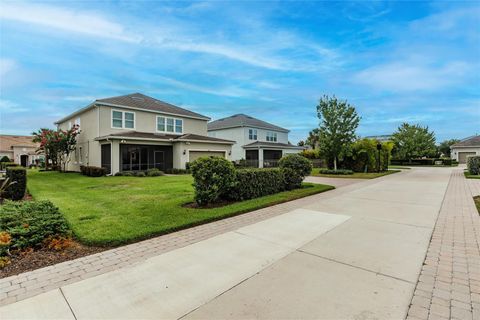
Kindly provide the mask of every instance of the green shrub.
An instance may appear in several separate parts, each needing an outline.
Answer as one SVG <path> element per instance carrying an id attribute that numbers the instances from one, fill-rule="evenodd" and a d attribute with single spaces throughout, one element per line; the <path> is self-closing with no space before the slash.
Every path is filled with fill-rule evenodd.
<path id="1" fill-rule="evenodd" d="M 50 201 L 45 200 L 43 201 L 24 201 L 20 202 L 6 201 L 0 208 L 0 233 L 8 234 L 10 239 L 8 245 L 0 247 L 0 256 L 5 254 L 8 250 L 22 249 L 41 246 L 42 242 L 49 237 L 70 235 L 69 227 L 64 217 Z"/>
<path id="2" fill-rule="evenodd" d="M 26 184 L 27 178 L 26 173 L 26 169 L 22 167 L 7 167 L 6 172 L 6 176 L 12 184 L 7 188 L 5 193 L 5 197 L 12 200 L 20 200 L 24 197 L 26 190 Z"/>
<path id="3" fill-rule="evenodd" d="M 125 176 L 135 176 L 135 172 L 131 171 L 124 171 L 120 173 L 122 174 L 120 175 Z"/>
<path id="4" fill-rule="evenodd" d="M 474 175 L 479 175 L 480 173 L 480 156 L 468 156 L 467 159 L 467 167 L 469 174 Z"/>
<path id="5" fill-rule="evenodd" d="M 305 177 L 311 173 L 312 169 L 312 165 L 311 161 L 300 155 L 296 154 L 290 154 L 283 157 L 279 160 L 279 167 L 283 174 L 284 186 L 286 190 L 290 190 L 301 187 L 301 184 Z"/>
<path id="6" fill-rule="evenodd" d="M 7 167 L 19 167 L 19 165 L 17 163 L 8 161 L 9 162 L 0 162 L 0 166 L 2 170 L 6 170 Z"/>
<path id="7" fill-rule="evenodd" d="M 220 199 L 225 196 L 230 189 L 235 186 L 235 177 L 236 179 L 235 169 L 232 163 L 225 158 L 215 157 L 202 157 L 190 163 L 190 166 L 194 180 L 193 186 L 195 190 L 195 201 L 200 205 L 205 205 L 216 202 Z"/>
<path id="8" fill-rule="evenodd" d="M 0 160 L 0 162 L 4 163 L 5 162 L 11 162 L 11 161 L 8 156 L 3 156 Z"/>
<path id="9" fill-rule="evenodd" d="M 151 168 L 153 169 L 148 169 L 146 173 L 146 175 L 150 177 L 163 176 L 164 174 L 163 172 L 156 168 Z"/>
<path id="10" fill-rule="evenodd" d="M 320 159 L 321 157 L 320 151 L 319 150 L 315 150 L 307 149 L 299 153 L 299 154 L 308 159 Z"/>
<path id="11" fill-rule="evenodd" d="M 452 164 L 452 159 L 448 158 L 444 158 L 446 159 L 442 159 L 443 165 L 447 166 L 451 166 Z"/>
<path id="12" fill-rule="evenodd" d="M 113 175 L 115 176 L 124 176 L 124 173 L 122 172 L 118 172 Z"/>
<path id="13" fill-rule="evenodd" d="M 243 169 L 237 170 L 235 175 L 236 183 L 234 187 L 229 191 L 227 195 L 230 200 L 238 201 L 250 199 L 272 194 L 280 192 L 284 190 L 284 179 L 282 171 L 278 168 L 272 168 L 270 169 Z"/>
<path id="14" fill-rule="evenodd" d="M 165 173 L 170 174 L 189 174 L 191 173 L 191 169 L 182 169 L 174 168 L 170 168 L 165 170 Z"/>
<path id="15" fill-rule="evenodd" d="M 107 172 L 106 169 L 107 168 L 92 166 L 81 166 L 80 169 L 82 174 L 87 176 L 94 177 L 98 177 L 105 176 Z"/>
<path id="16" fill-rule="evenodd" d="M 137 177 L 146 177 L 146 176 L 145 172 L 141 171 L 136 171 L 134 175 Z"/>
<path id="17" fill-rule="evenodd" d="M 377 150 L 378 141 L 374 139 L 365 139 L 356 140 L 352 147 L 352 154 L 346 158 L 342 166 L 355 172 L 370 172 L 383 171 L 387 169 L 388 163 L 391 157 L 391 151 L 393 147 L 393 142 L 387 142 L 381 143 L 381 151 Z M 379 163 L 378 162 L 380 159 L 380 168 L 378 167 Z"/>
<path id="18" fill-rule="evenodd" d="M 344 169 L 332 170 L 334 169 L 322 169 L 324 170 L 319 170 L 320 175 L 321 174 L 338 175 L 352 175 L 354 172 L 352 170 Z"/>

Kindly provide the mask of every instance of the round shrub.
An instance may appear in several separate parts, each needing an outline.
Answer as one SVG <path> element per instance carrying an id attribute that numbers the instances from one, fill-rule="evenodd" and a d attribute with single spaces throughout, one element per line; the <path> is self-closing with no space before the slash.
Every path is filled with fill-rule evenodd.
<path id="1" fill-rule="evenodd" d="M 301 187 L 301 184 L 305 177 L 311 173 L 312 169 L 312 165 L 311 161 L 300 155 L 296 154 L 290 154 L 281 158 L 279 162 L 279 166 L 283 173 L 284 179 L 285 189 L 290 190 Z"/>
<path id="2" fill-rule="evenodd" d="M 468 172 L 472 175 L 479 175 L 480 173 L 480 156 L 471 156 L 467 157 L 467 166 Z"/>
<path id="3" fill-rule="evenodd" d="M 225 158 L 215 157 L 202 157 L 190 163 L 190 167 L 194 181 L 193 186 L 195 190 L 195 200 L 197 204 L 202 206 L 216 202 L 229 192 L 230 189 L 235 186 L 236 180 L 235 169 L 232 163 Z"/>
<path id="4" fill-rule="evenodd" d="M 146 177 L 146 176 L 145 172 L 141 171 L 139 171 L 135 173 L 135 176 L 138 177 Z"/>
<path id="5" fill-rule="evenodd" d="M 117 174 L 116 172 L 114 176 L 124 176 L 124 173 L 122 172 L 117 172 Z"/>
<path id="6" fill-rule="evenodd" d="M 121 175 L 124 176 L 133 176 L 135 175 L 134 172 L 130 171 L 125 171 L 121 172 Z"/>
<path id="7" fill-rule="evenodd" d="M 146 173 L 146 175 L 150 177 L 163 176 L 164 174 L 163 172 L 156 168 L 151 168 L 153 169 L 148 169 Z"/>

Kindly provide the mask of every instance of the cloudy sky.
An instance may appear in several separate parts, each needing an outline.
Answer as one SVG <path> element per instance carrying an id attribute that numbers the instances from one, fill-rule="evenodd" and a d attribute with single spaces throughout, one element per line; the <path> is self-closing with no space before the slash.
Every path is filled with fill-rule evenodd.
<path id="1" fill-rule="evenodd" d="M 362 118 L 358 133 L 363 136 L 392 133 L 402 122 L 419 123 L 435 130 L 438 140 L 466 137 L 480 132 L 480 5 L 478 1 L 346 2 L 313 1 L 303 2 L 238 2 L 216 1 L 206 2 L 108 1 L 16 2 L 1 1 L 0 9 L 0 132 L 6 134 L 27 134 L 41 127 L 52 127 L 54 121 L 97 98 L 140 92 L 209 116 L 214 119 L 237 113 L 245 113 L 290 129 L 292 143 L 302 139 L 318 124 L 315 107 L 322 94 L 335 95 L 355 105 Z"/>

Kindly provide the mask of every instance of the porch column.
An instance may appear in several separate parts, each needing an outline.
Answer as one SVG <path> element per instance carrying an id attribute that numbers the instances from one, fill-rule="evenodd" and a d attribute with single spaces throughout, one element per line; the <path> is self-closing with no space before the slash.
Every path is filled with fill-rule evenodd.
<path id="1" fill-rule="evenodd" d="M 111 143 L 111 174 L 113 175 L 116 173 L 120 171 L 120 145 L 119 140 L 112 140 Z"/>
<path id="2" fill-rule="evenodd" d="M 258 154 L 259 168 L 263 168 L 264 166 L 264 150 L 262 149 L 258 149 Z"/>

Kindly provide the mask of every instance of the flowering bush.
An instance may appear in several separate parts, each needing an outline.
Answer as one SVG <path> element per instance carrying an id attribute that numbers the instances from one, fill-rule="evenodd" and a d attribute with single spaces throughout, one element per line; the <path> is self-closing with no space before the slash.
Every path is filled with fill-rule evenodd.
<path id="1" fill-rule="evenodd" d="M 41 144 L 39 149 L 44 152 L 46 159 L 46 166 L 48 166 L 48 160 L 50 159 L 54 168 L 60 167 L 61 170 L 65 171 L 67 163 L 70 161 L 70 155 L 76 148 L 76 138 L 80 132 L 78 124 L 67 130 L 58 129 L 56 130 L 47 129 L 43 128 L 38 131 L 33 133 L 34 137 L 32 141 Z"/>

